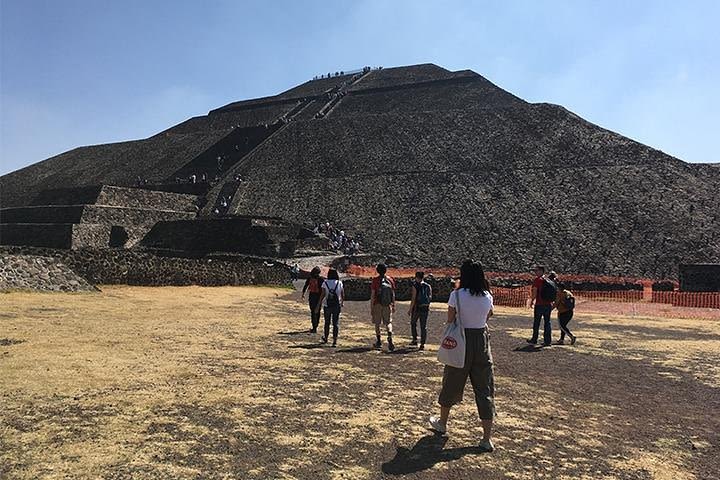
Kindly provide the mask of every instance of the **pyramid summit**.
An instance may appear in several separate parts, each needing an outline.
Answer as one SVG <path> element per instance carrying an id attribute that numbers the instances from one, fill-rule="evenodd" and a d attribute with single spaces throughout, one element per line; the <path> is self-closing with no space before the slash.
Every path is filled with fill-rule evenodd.
<path id="1" fill-rule="evenodd" d="M 482 260 L 489 270 L 524 271 L 533 263 L 545 263 L 566 272 L 674 278 L 679 263 L 720 262 L 719 211 L 720 167 L 690 164 L 593 124 L 558 105 L 525 102 L 469 69 L 453 72 L 429 63 L 404 67 L 330 72 L 274 96 L 232 102 L 142 140 L 80 147 L 0 177 L 2 243 L 18 244 L 6 232 L 31 230 L 17 225 L 45 225 L 67 213 L 58 206 L 85 205 L 66 225 L 95 214 L 81 195 L 125 200 L 114 207 L 135 209 L 113 212 L 129 233 L 138 226 L 134 239 L 139 247 L 154 222 L 189 222 L 252 217 L 273 218 L 305 227 L 327 221 L 363 234 L 367 249 L 395 259 L 399 263 L 429 266 L 451 266 L 469 256 Z M 197 214 L 189 212 L 188 203 L 200 206 Z M 148 211 L 172 212 L 169 216 Z"/>

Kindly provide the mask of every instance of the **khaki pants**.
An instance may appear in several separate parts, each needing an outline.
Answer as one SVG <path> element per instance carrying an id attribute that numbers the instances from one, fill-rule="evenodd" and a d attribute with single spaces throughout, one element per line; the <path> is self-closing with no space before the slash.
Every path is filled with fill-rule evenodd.
<path id="1" fill-rule="evenodd" d="M 375 325 L 380 325 L 381 323 L 386 326 L 392 325 L 392 313 L 389 305 L 387 306 L 377 303 L 373 305 L 372 314 L 372 320 Z"/>
<path id="2" fill-rule="evenodd" d="M 386 326 L 387 333 L 392 334 L 392 314 L 390 306 L 385 306 L 378 303 L 373 305 L 372 310 L 372 322 L 376 327 L 376 332 L 379 332 L 379 328 L 381 324 Z"/>
<path id="3" fill-rule="evenodd" d="M 468 377 L 470 378 L 474 393 L 477 408 L 480 419 L 493 419 L 495 414 L 493 362 L 487 330 L 483 329 L 465 329 L 466 345 L 465 363 L 462 369 L 449 366 L 445 366 L 441 390 L 438 401 L 441 406 L 448 408 L 461 402 L 463 398 L 463 393 Z"/>

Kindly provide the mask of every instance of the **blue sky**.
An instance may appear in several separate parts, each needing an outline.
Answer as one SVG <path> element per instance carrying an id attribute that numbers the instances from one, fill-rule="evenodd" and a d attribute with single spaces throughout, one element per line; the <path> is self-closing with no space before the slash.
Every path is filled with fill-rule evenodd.
<path id="1" fill-rule="evenodd" d="M 190 117 L 235 100 L 274 94 L 323 72 L 350 69 L 367 65 L 396 66 L 430 62 L 452 70 L 469 68 L 528 101 L 559 103 L 593 122 L 691 162 L 720 162 L 718 143 L 720 100 L 720 1 L 616 1 L 612 0 L 516 1 L 289 1 L 31 0 L 0 0 L 1 35 L 0 94 L 0 175 L 78 146 L 146 137 Z"/>

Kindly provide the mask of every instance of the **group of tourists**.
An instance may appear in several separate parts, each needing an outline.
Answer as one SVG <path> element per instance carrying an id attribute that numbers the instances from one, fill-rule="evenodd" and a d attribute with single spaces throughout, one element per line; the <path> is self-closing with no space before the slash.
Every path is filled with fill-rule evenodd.
<path id="1" fill-rule="evenodd" d="M 454 350 L 455 362 L 445 361 L 445 356 L 439 354 L 438 358 L 445 364 L 438 401 L 440 408 L 439 416 L 430 416 L 429 423 L 431 430 L 443 435 L 447 433 L 451 408 L 462 401 L 465 386 L 469 377 L 474 392 L 476 405 L 484 434 L 478 446 L 479 451 L 491 452 L 495 449 L 491 439 L 495 413 L 493 361 L 487 325 L 494 312 L 494 303 L 488 280 L 480 263 L 468 259 L 460 268 L 460 276 L 449 296 L 447 315 L 447 328 L 440 345 L 440 352 Z M 545 273 L 545 267 L 537 266 L 528 304 L 534 309 L 533 336 L 527 341 L 536 344 L 538 339 L 540 322 L 544 319 L 544 346 L 550 346 L 552 339 L 550 316 L 552 310 L 557 309 L 561 332 L 559 344 L 563 344 L 566 335 L 574 345 L 576 338 L 568 328 L 575 306 L 574 295 L 559 282 L 555 272 Z M 327 279 L 322 278 L 320 267 L 314 267 L 302 290 L 302 299 L 308 294 L 312 325 L 311 332 L 317 332 L 320 319 L 320 310 L 324 309 L 324 324 L 322 342 L 327 344 L 332 324 L 332 346 L 337 347 L 340 315 L 345 299 L 345 292 L 337 271 L 330 268 Z M 377 276 L 372 279 L 370 290 L 370 316 L 375 329 L 376 340 L 373 345 L 376 349 L 382 348 L 382 327 L 384 327 L 389 351 L 394 351 L 393 330 L 393 316 L 396 306 L 396 281 L 387 274 L 387 266 L 381 263 L 376 266 Z M 425 281 L 425 273 L 419 270 L 414 276 L 408 313 L 410 318 L 412 339 L 409 345 L 419 345 L 418 349 L 423 350 L 427 341 L 427 323 L 433 292 L 431 285 Z"/>
<path id="2" fill-rule="evenodd" d="M 329 222 L 317 224 L 312 231 L 316 234 L 324 234 L 328 239 L 330 248 L 348 255 L 351 255 L 359 253 L 361 246 L 360 247 L 361 235 L 351 236 L 347 234 L 344 230 L 336 228 Z"/>

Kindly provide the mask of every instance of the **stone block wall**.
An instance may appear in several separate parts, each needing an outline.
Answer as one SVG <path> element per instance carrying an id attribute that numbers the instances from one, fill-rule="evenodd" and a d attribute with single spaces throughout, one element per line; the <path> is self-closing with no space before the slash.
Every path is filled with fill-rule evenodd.
<path id="1" fill-rule="evenodd" d="M 98 185 L 91 185 L 91 186 L 68 188 L 57 188 L 44 190 L 37 194 L 28 204 L 32 206 L 55 205 L 72 205 L 91 204 L 95 203 L 102 187 Z"/>
<path id="2" fill-rule="evenodd" d="M 130 188 L 104 185 L 101 189 L 94 203 L 100 205 L 123 207 L 141 209 L 171 210 L 176 211 L 194 212 L 194 205 L 198 198 L 197 195 L 148 190 L 137 188 Z"/>
<path id="3" fill-rule="evenodd" d="M 201 196 L 206 195 L 212 185 L 208 182 L 188 183 L 178 183 L 173 181 L 171 182 L 162 182 L 138 186 L 137 189 L 142 190 L 158 192 L 174 193 L 186 195 Z"/>
<path id="4" fill-rule="evenodd" d="M 110 206 L 88 205 L 83 208 L 81 221 L 85 223 L 99 223 L 103 224 L 135 226 L 142 225 L 152 225 L 160 221 L 167 221 L 187 219 L 191 219 L 195 217 L 195 213 L 167 210 L 158 210 L 143 208 L 131 208 Z"/>
<path id="5" fill-rule="evenodd" d="M 67 249 L 92 247 L 97 248 L 105 248 L 109 247 L 111 229 L 111 225 L 89 224 L 44 224 L 21 223 L 17 224 L 0 224 L 0 245 L 8 245 Z"/>
<path id="6" fill-rule="evenodd" d="M 44 206 L 14 207 L 0 209 L 0 223 L 30 223 L 41 224 L 60 223 L 62 224 L 79 223 L 83 214 L 83 205 L 64 206 L 54 205 L 46 205 Z"/>
<path id="7" fill-rule="evenodd" d="M 299 227 L 279 222 L 273 219 L 231 218 L 202 218 L 202 219 L 160 222 L 153 227 L 141 243 L 142 247 L 192 252 L 233 252 L 266 256 L 290 256 L 294 250 Z"/>
<path id="8" fill-rule="evenodd" d="M 23 290 L 58 291 L 94 291 L 97 290 L 83 278 L 56 258 L 32 255 L 8 255 L 2 254 L 0 258 L 0 291 Z"/>
<path id="9" fill-rule="evenodd" d="M 91 223 L 123 225 L 153 224 L 161 220 L 174 220 L 194 218 L 195 213 L 178 211 L 120 207 L 116 206 L 88 205 L 74 205 L 68 206 L 49 205 L 45 206 L 13 207 L 0 210 L 0 223 Z"/>
<path id="10" fill-rule="evenodd" d="M 720 264 L 684 264 L 679 266 L 679 276 L 680 290 L 686 292 L 720 292 Z"/>
<path id="11" fill-rule="evenodd" d="M 290 285 L 290 271 L 286 265 L 258 257 L 224 255 L 220 256 L 188 257 L 179 257 L 125 249 L 98 249 L 90 248 L 75 250 L 70 250 L 18 247 L 0 247 L 0 257 L 11 255 L 32 255 L 49 257 L 60 261 L 92 284 L 122 284 L 148 286 L 191 285 L 212 286 L 235 285 Z"/>
<path id="12" fill-rule="evenodd" d="M 71 248 L 75 249 L 80 248 L 109 248 L 111 233 L 112 226 L 104 224 L 84 224 L 76 224 L 72 225 L 72 231 Z"/>
<path id="13" fill-rule="evenodd" d="M 26 223 L 24 224 L 0 224 L 0 245 L 23 245 L 35 247 L 62 248 L 70 249 L 72 245 L 73 229 L 73 224 L 40 224 Z"/>
<path id="14" fill-rule="evenodd" d="M 343 280 L 346 300 L 359 301 L 370 301 L 370 291 L 371 279 L 359 278 L 348 278 Z M 450 277 L 437 277 L 425 279 L 431 285 L 433 292 L 433 302 L 447 302 L 453 287 Z M 411 299 L 412 279 L 408 278 L 396 279 L 396 299 L 399 301 L 408 301 Z"/>
<path id="15" fill-rule="evenodd" d="M 314 236 L 316 237 L 306 238 L 301 241 L 298 246 L 299 248 L 311 250 L 326 250 L 330 247 L 330 242 L 328 238 L 324 236 Z"/>

